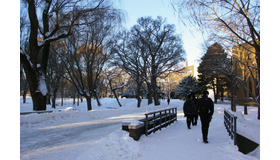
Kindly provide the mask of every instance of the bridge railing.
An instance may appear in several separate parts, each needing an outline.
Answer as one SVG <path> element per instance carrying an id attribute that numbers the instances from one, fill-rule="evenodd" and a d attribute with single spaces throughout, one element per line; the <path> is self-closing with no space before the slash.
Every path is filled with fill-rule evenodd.
<path id="1" fill-rule="evenodd" d="M 232 137 L 230 138 L 234 140 L 234 145 L 238 144 L 237 143 L 237 135 L 236 130 L 237 126 L 236 128 L 236 123 L 237 117 L 231 113 L 231 112 L 226 109 L 224 109 L 224 124 L 226 128 L 228 133 L 230 134 L 228 135 Z"/>
<path id="2" fill-rule="evenodd" d="M 174 108 L 170 108 L 153 112 L 146 113 L 144 118 L 140 118 L 133 120 L 127 121 L 123 121 L 122 125 L 122 129 L 129 132 L 129 136 L 133 138 L 133 139 L 137 141 L 140 139 L 141 135 L 145 134 L 147 136 L 151 133 L 162 129 L 160 128 L 166 127 L 172 123 L 177 120 L 177 109 L 175 106 Z"/>
<path id="3" fill-rule="evenodd" d="M 165 127 L 177 120 L 177 109 L 175 106 L 174 108 L 170 108 L 153 112 L 147 113 L 145 115 L 145 135 L 147 135 L 158 130 L 161 130 L 161 128 Z"/>

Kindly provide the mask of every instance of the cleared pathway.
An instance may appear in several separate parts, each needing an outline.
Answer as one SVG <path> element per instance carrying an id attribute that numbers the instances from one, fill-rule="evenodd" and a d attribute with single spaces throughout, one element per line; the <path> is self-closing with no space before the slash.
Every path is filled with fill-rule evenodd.
<path id="1" fill-rule="evenodd" d="M 137 118 L 144 115 L 140 114 L 138 115 L 133 115 L 121 117 L 109 118 L 102 119 L 83 122 L 65 124 L 41 128 L 31 129 L 21 131 L 20 136 L 20 156 L 22 160 L 29 159 L 35 160 L 64 159 L 63 155 L 71 156 L 74 159 L 80 155 L 83 151 L 93 145 L 101 139 L 117 129 L 121 128 L 121 121 L 126 120 Z"/>

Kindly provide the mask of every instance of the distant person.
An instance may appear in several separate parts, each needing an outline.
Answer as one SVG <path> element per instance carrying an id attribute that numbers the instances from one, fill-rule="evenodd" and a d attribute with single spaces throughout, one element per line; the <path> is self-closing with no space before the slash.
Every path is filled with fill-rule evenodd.
<path id="1" fill-rule="evenodd" d="M 197 125 L 198 115 L 198 109 L 197 104 L 198 100 L 196 98 L 194 93 L 192 93 L 191 96 L 192 100 L 194 104 L 194 110 L 193 121 L 193 125 L 197 126 L 195 125 Z"/>
<path id="2" fill-rule="evenodd" d="M 198 101 L 198 109 L 202 127 L 202 131 L 203 141 L 204 143 L 208 143 L 208 134 L 209 124 L 212 118 L 212 116 L 214 112 L 214 104 L 211 98 L 208 98 L 209 92 L 205 90 L 204 92 L 203 90 L 203 96 Z"/>
<path id="3" fill-rule="evenodd" d="M 169 106 L 170 100 L 170 99 L 169 96 L 167 100 L 168 104 Z"/>
<path id="4" fill-rule="evenodd" d="M 191 99 L 191 95 L 188 95 L 183 107 L 184 114 L 186 118 L 186 122 L 188 127 L 188 129 L 192 129 L 190 127 L 191 123 L 193 123 L 194 106 L 194 104 L 192 100 Z"/>

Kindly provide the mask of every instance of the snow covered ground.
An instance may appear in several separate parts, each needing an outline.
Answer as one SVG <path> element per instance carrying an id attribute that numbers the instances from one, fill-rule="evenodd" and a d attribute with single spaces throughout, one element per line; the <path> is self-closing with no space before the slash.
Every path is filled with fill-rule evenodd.
<path id="1" fill-rule="evenodd" d="M 53 109 L 48 105 L 47 110 L 53 110 L 53 113 L 20 115 L 20 139 L 21 159 L 32 159 L 36 160 L 53 159 L 60 160 L 64 159 L 73 160 L 121 160 L 125 159 L 132 160 L 141 160 L 158 159 L 162 160 L 177 159 L 188 159 L 199 160 L 208 159 L 230 160 L 228 159 L 249 160 L 260 159 L 260 150 L 258 147 L 255 151 L 245 155 L 238 151 L 237 147 L 233 145 L 233 141 L 227 133 L 223 123 L 223 116 L 224 108 L 230 108 L 230 103 L 224 103 L 216 104 L 213 118 L 210 125 L 208 138 L 209 144 L 202 143 L 201 128 L 200 120 L 197 126 L 193 126 L 190 130 L 186 127 L 185 117 L 183 117 L 182 107 L 184 102 L 180 100 L 172 100 L 169 106 L 167 105 L 166 101 L 162 101 L 160 106 L 148 105 L 144 98 L 141 108 L 136 107 L 137 99 L 120 99 L 123 107 L 119 107 L 115 99 L 105 98 L 101 100 L 102 106 L 98 108 L 95 101 L 93 101 L 93 111 L 86 111 L 86 103 L 85 101 L 78 106 L 73 106 L 72 100 L 64 100 L 64 106 Z M 166 107 L 178 107 L 178 121 L 163 129 L 148 136 L 143 135 L 138 142 L 128 136 L 128 132 L 121 130 L 121 121 L 136 118 L 147 112 L 162 109 Z M 255 141 L 259 143 L 260 135 L 260 122 L 256 118 L 257 108 L 249 107 L 248 111 L 249 115 L 241 115 L 242 107 L 238 107 L 236 114 L 240 117 L 237 123 L 239 132 L 246 134 Z M 29 98 L 26 104 L 21 103 L 20 112 L 32 111 L 32 100 Z"/>

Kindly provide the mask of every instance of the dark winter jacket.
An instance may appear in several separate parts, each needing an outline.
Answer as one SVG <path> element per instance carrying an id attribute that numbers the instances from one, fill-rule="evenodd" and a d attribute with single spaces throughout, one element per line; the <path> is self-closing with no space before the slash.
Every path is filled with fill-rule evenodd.
<path id="1" fill-rule="evenodd" d="M 211 98 L 206 97 L 208 96 L 203 96 L 203 97 L 199 99 L 197 104 L 199 115 L 202 118 L 211 118 L 214 112 L 214 104 Z"/>
<path id="2" fill-rule="evenodd" d="M 194 110 L 195 108 L 194 104 L 192 100 L 189 100 L 185 101 L 183 108 L 183 109 L 185 116 L 188 115 L 193 115 L 194 114 Z"/>
<path id="3" fill-rule="evenodd" d="M 198 109 L 197 102 L 199 101 L 195 98 L 196 99 L 192 99 L 192 100 L 194 104 L 194 114 L 197 115 L 198 113 Z"/>

